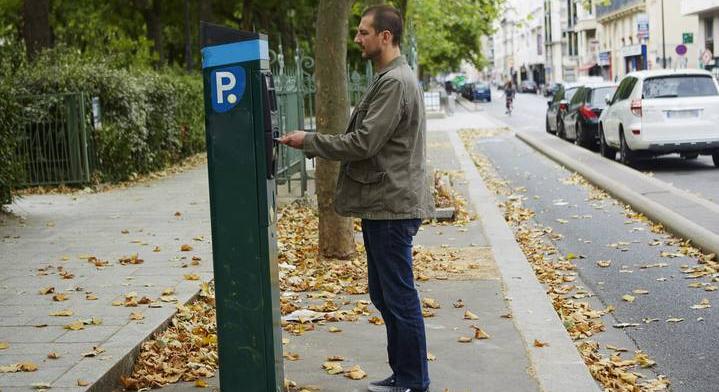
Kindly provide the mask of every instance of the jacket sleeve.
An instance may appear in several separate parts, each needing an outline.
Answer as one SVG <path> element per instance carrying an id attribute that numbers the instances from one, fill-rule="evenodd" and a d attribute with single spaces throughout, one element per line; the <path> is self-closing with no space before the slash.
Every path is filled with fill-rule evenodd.
<path id="1" fill-rule="evenodd" d="M 355 125 L 354 130 L 347 133 L 338 135 L 312 134 L 307 134 L 304 140 L 303 149 L 309 156 L 318 156 L 327 160 L 354 161 L 366 159 L 377 154 L 394 133 L 401 119 L 403 106 L 403 89 L 400 81 L 395 79 L 388 79 L 380 82 L 376 96 L 370 103 L 366 114 L 359 124 Z"/>

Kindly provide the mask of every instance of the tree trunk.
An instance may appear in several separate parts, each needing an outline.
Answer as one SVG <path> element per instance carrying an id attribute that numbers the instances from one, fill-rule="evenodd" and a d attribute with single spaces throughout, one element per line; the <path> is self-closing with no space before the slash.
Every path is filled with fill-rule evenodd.
<path id="1" fill-rule="evenodd" d="M 142 8 L 142 12 L 145 20 L 147 32 L 147 37 L 154 43 L 153 48 L 154 52 L 158 55 L 158 60 L 155 66 L 160 67 L 165 63 L 165 59 L 163 47 L 163 39 L 162 32 L 163 28 L 161 0 L 145 0 L 140 3 Z"/>
<path id="2" fill-rule="evenodd" d="M 190 20 L 190 0 L 184 0 L 184 10 L 185 44 L 185 58 L 186 68 L 187 72 L 191 72 L 193 67 L 192 48 L 191 31 Z"/>
<path id="3" fill-rule="evenodd" d="M 347 91 L 346 61 L 348 32 L 348 16 L 353 0 L 320 0 L 317 13 L 315 62 L 316 66 L 316 116 L 317 132 L 325 134 L 337 134 L 344 131 L 349 117 L 349 105 Z M 339 171 L 339 162 L 317 158 L 317 165 L 315 173 L 315 180 L 319 211 L 319 246 L 321 255 L 325 257 L 346 259 L 352 257 L 355 251 L 353 223 L 351 219 L 337 215 L 334 210 L 334 194 Z"/>
<path id="4" fill-rule="evenodd" d="M 205 22 L 214 23 L 213 3 L 212 0 L 199 0 L 199 14 L 200 20 Z"/>
<path id="5" fill-rule="evenodd" d="M 23 24 L 22 33 L 27 49 L 28 56 L 32 57 L 41 50 L 51 46 L 51 31 L 49 23 L 49 0 L 24 0 L 22 8 Z"/>
<path id="6" fill-rule="evenodd" d="M 252 5 L 252 0 L 243 0 L 242 17 L 242 22 L 241 29 L 247 31 L 253 31 Z"/>

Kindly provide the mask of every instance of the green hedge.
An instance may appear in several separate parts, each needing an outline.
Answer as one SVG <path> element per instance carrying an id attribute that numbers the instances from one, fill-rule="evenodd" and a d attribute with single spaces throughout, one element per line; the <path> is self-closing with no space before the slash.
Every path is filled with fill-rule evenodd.
<path id="1" fill-rule="evenodd" d="M 190 155 L 204 150 L 204 126 L 202 80 L 199 74 L 187 74 L 177 69 L 168 69 L 161 71 L 120 69 L 102 60 L 84 58 L 77 52 L 67 49 L 56 49 L 43 54 L 32 63 L 15 71 L 11 81 L 6 83 L 13 94 L 6 94 L 0 83 L 0 111 L 18 104 L 11 98 L 20 94 L 42 94 L 76 92 L 84 92 L 89 97 L 99 97 L 102 111 L 102 128 L 95 130 L 93 136 L 97 158 L 95 177 L 101 181 L 115 181 L 127 179 L 134 175 L 161 169 Z M 0 153 L 11 159 L 15 148 L 12 142 L 14 133 L 22 129 L 21 117 L 2 118 Z M 0 195 L 8 193 L 17 182 L 17 168 L 13 168 L 13 174 L 0 173 Z M 2 155 L 3 162 L 9 161 Z"/>

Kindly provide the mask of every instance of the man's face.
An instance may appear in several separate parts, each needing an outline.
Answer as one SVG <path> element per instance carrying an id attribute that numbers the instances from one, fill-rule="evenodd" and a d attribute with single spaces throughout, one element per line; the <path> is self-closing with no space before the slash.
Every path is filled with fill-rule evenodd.
<path id="1" fill-rule="evenodd" d="M 362 17 L 353 42 L 357 43 L 362 51 L 362 58 L 367 59 L 373 59 L 378 57 L 382 51 L 382 42 L 383 34 L 376 32 L 373 26 L 373 15 L 370 14 Z"/>

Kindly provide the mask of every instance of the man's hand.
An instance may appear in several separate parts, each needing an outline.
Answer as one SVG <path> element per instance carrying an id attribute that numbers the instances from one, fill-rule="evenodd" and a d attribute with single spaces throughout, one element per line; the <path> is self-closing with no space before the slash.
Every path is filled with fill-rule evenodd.
<path id="1" fill-rule="evenodd" d="M 296 149 L 302 149 L 306 132 L 302 131 L 295 131 L 286 135 L 279 139 L 279 143 L 284 144 Z"/>

